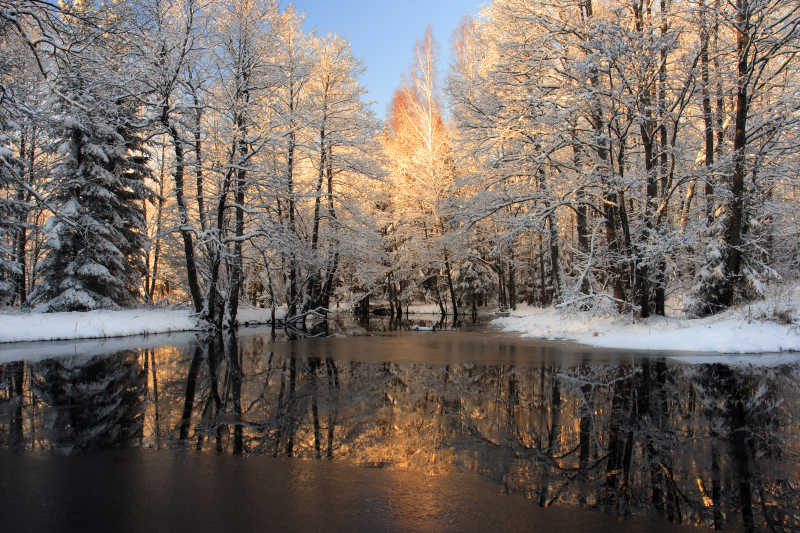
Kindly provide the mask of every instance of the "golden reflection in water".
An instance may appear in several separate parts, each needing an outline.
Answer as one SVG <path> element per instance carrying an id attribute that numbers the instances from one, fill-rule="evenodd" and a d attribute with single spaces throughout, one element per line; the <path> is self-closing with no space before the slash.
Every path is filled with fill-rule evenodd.
<path id="1" fill-rule="evenodd" d="M 393 472 L 414 471 L 433 475 L 463 471 L 478 472 L 505 492 L 524 494 L 539 505 L 567 504 L 600 507 L 611 513 L 623 515 L 649 509 L 677 522 L 710 525 L 714 516 L 738 516 L 740 503 L 739 486 L 734 481 L 743 468 L 753 474 L 747 481 L 755 511 L 772 513 L 768 519 L 790 524 L 797 520 L 790 510 L 797 500 L 798 474 L 796 464 L 779 467 L 798 455 L 798 369 L 735 369 L 719 366 L 692 367 L 662 363 L 522 366 L 511 364 L 368 362 L 326 358 L 313 344 L 270 344 L 258 338 L 239 341 L 220 339 L 194 347 L 163 347 L 96 358 L 30 364 L 24 367 L 22 425 L 0 419 L 0 435 L 6 443 L 21 431 L 25 448 L 131 446 L 182 448 L 214 453 L 336 459 Z M 5 365 L 0 393 L 10 398 L 12 367 Z M 744 442 L 735 438 L 742 430 L 748 433 Z"/>

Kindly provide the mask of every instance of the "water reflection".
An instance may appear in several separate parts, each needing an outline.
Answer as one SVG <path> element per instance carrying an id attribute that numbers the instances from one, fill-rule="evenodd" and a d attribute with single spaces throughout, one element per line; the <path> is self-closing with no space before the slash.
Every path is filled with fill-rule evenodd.
<path id="1" fill-rule="evenodd" d="M 169 448 L 221 454 L 269 455 L 345 461 L 376 468 L 411 469 L 437 473 L 472 470 L 500 484 L 507 492 L 523 493 L 540 506 L 566 504 L 601 509 L 613 515 L 655 514 L 670 522 L 718 527 L 732 524 L 750 530 L 765 528 L 790 530 L 800 528 L 798 480 L 798 367 L 754 368 L 713 364 L 691 366 L 655 359 L 540 356 L 529 346 L 510 342 L 501 347 L 478 334 L 465 337 L 406 333 L 398 336 L 272 342 L 269 336 L 215 337 L 193 345 L 141 349 L 107 356 L 73 357 L 0 365 L 0 444 L 18 450 L 69 453 L 116 447 Z M 428 352 L 439 354 L 438 362 L 424 362 Z"/>

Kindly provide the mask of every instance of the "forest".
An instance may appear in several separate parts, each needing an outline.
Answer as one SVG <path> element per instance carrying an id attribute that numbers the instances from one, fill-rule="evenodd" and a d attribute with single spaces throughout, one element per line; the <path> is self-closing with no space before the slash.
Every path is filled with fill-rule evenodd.
<path id="1" fill-rule="evenodd" d="M 398 86 L 384 122 L 377 118 L 359 78 L 364 68 L 342 37 L 304 32 L 301 13 L 268 0 L 0 0 L 0 305 L 42 311 L 70 311 L 184 303 L 212 325 L 235 327 L 239 304 L 286 309 L 287 320 L 377 305 L 399 318 L 413 302 L 435 303 L 443 314 L 457 317 L 489 305 L 511 310 L 520 304 L 627 313 L 641 318 L 673 312 L 704 317 L 761 296 L 769 283 L 794 281 L 800 266 L 798 204 L 800 165 L 800 4 L 794 0 L 494 0 L 475 17 L 465 18 L 452 39 L 453 64 L 439 65 L 437 45 L 430 29 L 409 52 L 410 70 L 398 75 Z"/>

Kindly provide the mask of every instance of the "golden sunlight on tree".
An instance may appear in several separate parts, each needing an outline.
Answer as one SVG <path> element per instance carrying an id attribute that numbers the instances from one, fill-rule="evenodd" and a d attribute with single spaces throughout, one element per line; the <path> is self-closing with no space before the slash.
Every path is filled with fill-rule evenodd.
<path id="1" fill-rule="evenodd" d="M 454 316 L 457 308 L 446 236 L 451 229 L 446 216 L 445 202 L 450 198 L 454 183 L 454 171 L 450 134 L 443 120 L 436 83 L 436 45 L 429 27 L 424 38 L 415 45 L 415 63 L 406 81 L 396 92 L 392 102 L 384 143 L 386 153 L 394 217 L 394 230 L 405 235 L 399 239 L 405 243 L 406 257 L 414 258 L 404 266 L 410 270 L 421 270 L 424 277 L 423 285 L 430 289 L 444 313 L 444 305 L 439 286 L 440 276 L 446 280 Z"/>

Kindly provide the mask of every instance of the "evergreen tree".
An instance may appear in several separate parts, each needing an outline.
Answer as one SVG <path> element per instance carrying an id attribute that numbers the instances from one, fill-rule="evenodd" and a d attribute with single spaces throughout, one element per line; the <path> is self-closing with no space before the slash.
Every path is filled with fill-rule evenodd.
<path id="1" fill-rule="evenodd" d="M 20 53 L 21 43 L 11 35 L 0 35 L 0 46 L 4 52 L 0 58 L 0 70 L 3 74 L 0 78 L 0 305 L 8 304 L 13 300 L 22 267 L 17 260 L 14 247 L 16 234 L 20 231 L 20 214 L 24 212 L 26 206 L 17 195 L 20 178 L 25 169 L 25 165 L 19 154 L 19 139 L 23 114 L 17 93 L 23 85 L 18 82 L 26 65 Z M 6 20 L 0 15 L 0 30 Z"/>
<path id="2" fill-rule="evenodd" d="M 59 207 L 59 215 L 51 218 L 46 225 L 48 255 L 39 268 L 42 280 L 34 296 L 42 311 L 88 310 L 129 305 L 135 301 L 143 268 L 144 238 L 144 203 L 150 195 L 144 180 L 148 173 L 146 152 L 133 124 L 136 108 L 121 98 L 110 99 L 113 90 L 91 76 L 77 64 L 68 64 L 60 78 L 61 96 L 57 104 L 55 136 L 60 140 L 59 148 L 62 158 L 54 172 L 53 200 Z"/>

